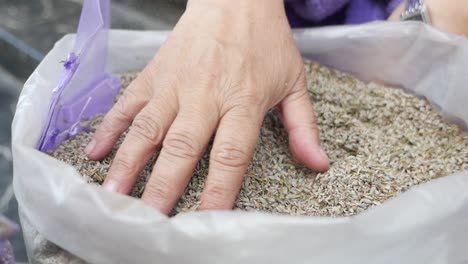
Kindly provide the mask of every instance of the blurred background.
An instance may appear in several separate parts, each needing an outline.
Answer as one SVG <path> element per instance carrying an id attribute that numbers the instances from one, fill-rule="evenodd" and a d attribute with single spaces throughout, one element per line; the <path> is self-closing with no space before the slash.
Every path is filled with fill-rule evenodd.
<path id="1" fill-rule="evenodd" d="M 19 223 L 17 207 L 12 188 L 12 159 L 10 143 L 11 139 L 11 134 L 10 130 L 17 99 L 24 83 L 42 59 L 53 46 L 56 41 L 66 34 L 75 32 L 78 24 L 81 10 L 82 0 L 0 0 L 0 213 L 5 215 L 12 220 Z M 185 0 L 112 0 L 112 28 L 143 30 L 167 30 L 173 27 L 184 10 L 185 6 Z M 12 241 L 18 262 L 27 262 L 27 258 L 22 235 L 18 234 Z"/>

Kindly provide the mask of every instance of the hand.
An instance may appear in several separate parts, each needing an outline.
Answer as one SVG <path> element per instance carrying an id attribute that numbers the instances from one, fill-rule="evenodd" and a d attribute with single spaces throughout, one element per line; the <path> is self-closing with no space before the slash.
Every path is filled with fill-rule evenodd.
<path id="1" fill-rule="evenodd" d="M 318 131 L 311 102 L 307 91 L 302 59 L 295 45 L 285 14 L 282 0 L 190 0 L 187 9 L 167 41 L 107 115 L 85 152 L 92 160 L 100 159 L 109 153 L 119 136 L 132 124 L 130 130 L 116 155 L 104 184 L 107 189 L 126 194 L 130 192 L 138 176 L 153 153 L 162 146 L 161 151 L 142 197 L 143 201 L 167 214 L 171 211 L 186 187 L 199 160 L 202 156 L 212 135 L 216 134 L 210 157 L 209 173 L 201 200 L 200 209 L 228 209 L 232 208 L 254 151 L 263 119 L 267 111 L 278 104 L 286 128 L 289 134 L 291 150 L 298 159 L 314 170 L 323 171 L 329 167 L 328 159 L 320 147 Z"/>
<path id="2" fill-rule="evenodd" d="M 444 31 L 462 35 L 468 36 L 468 2 L 464 1 L 454 0 L 424 0 L 429 10 L 432 25 L 437 28 Z M 391 21 L 398 21 L 400 17 L 400 14 L 404 11 L 407 1 L 404 1 L 393 13 L 389 19 Z"/>

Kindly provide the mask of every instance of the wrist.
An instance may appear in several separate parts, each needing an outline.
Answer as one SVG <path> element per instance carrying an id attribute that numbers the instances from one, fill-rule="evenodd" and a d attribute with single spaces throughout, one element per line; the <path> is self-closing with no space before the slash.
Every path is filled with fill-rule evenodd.
<path id="1" fill-rule="evenodd" d="M 285 29 L 290 33 L 290 28 L 287 19 L 283 0 L 188 0 L 187 7 L 185 12 L 179 23 L 185 23 L 187 28 L 195 28 L 204 29 L 198 31 L 207 34 L 215 35 L 217 39 L 224 40 L 228 39 L 233 41 L 245 35 L 252 37 L 252 34 L 261 35 L 263 31 L 274 28 L 278 32 Z"/>
<path id="2" fill-rule="evenodd" d="M 280 5 L 281 7 L 283 4 L 283 0 L 254 0 L 256 1 L 248 0 L 235 0 L 237 1 L 229 0 L 188 0 L 188 6 L 195 5 L 208 5 L 226 8 L 253 7 L 257 7 L 261 6 L 264 8 L 276 8 Z"/>
<path id="3" fill-rule="evenodd" d="M 285 15 L 284 6 L 283 0 L 188 0 L 187 7 L 186 11 L 191 12 L 192 10 L 196 10 L 204 12 L 214 12 L 224 14 L 239 15 L 246 14 L 252 17 L 263 17 L 267 15 L 271 15 L 278 14 Z"/>

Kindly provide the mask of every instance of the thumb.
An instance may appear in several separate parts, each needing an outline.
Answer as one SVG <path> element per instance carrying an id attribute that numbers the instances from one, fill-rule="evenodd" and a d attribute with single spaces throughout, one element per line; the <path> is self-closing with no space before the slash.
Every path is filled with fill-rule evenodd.
<path id="1" fill-rule="evenodd" d="M 296 84 L 296 87 L 293 88 L 293 92 L 283 99 L 283 100 L 280 104 L 280 110 L 283 122 L 289 135 L 289 146 L 292 153 L 297 159 L 313 170 L 320 172 L 326 171 L 329 167 L 329 161 L 327 155 L 320 146 L 319 132 L 313 107 L 309 94 L 307 91 L 305 77 L 301 77 Z"/>

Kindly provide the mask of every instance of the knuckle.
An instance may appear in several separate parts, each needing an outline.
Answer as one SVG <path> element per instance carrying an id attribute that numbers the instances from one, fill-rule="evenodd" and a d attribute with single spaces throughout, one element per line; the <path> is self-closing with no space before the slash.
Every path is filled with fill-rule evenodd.
<path id="1" fill-rule="evenodd" d="M 290 134 L 291 132 L 302 131 L 311 132 L 315 134 L 319 134 L 320 131 L 315 119 L 315 115 L 312 115 L 310 119 L 303 123 L 304 124 L 294 126 L 289 129 Z"/>
<path id="2" fill-rule="evenodd" d="M 132 125 L 131 132 L 137 137 L 153 145 L 157 145 L 160 141 L 162 137 L 162 130 L 160 125 L 149 115 L 143 112 L 141 112 L 135 119 Z"/>
<path id="3" fill-rule="evenodd" d="M 117 127 L 114 120 L 107 117 L 106 117 L 98 128 L 95 134 L 95 137 L 99 138 L 99 140 L 103 140 L 111 138 L 116 138 L 119 134 L 120 136 L 120 131 L 118 131 Z"/>
<path id="4" fill-rule="evenodd" d="M 106 134 L 112 133 L 115 129 L 114 130 L 115 126 L 112 125 L 113 122 L 107 116 L 100 125 L 97 132 L 101 133 Z"/>
<path id="5" fill-rule="evenodd" d="M 312 113 L 310 120 L 305 124 L 309 124 L 308 125 L 310 129 L 315 131 L 319 131 L 319 128 L 317 124 L 317 121 L 315 113 Z"/>
<path id="6" fill-rule="evenodd" d="M 151 63 L 140 73 L 134 83 L 140 87 L 138 88 L 146 94 L 151 94 L 151 91 L 154 83 L 153 76 L 156 76 L 156 72 L 155 67 L 151 67 L 152 63 Z"/>
<path id="7" fill-rule="evenodd" d="M 163 144 L 163 150 L 168 156 L 177 157 L 185 159 L 189 159 L 198 158 L 201 152 L 201 146 L 200 142 L 191 135 L 191 133 L 186 133 L 182 131 L 175 131 L 168 134 Z"/>
<path id="8" fill-rule="evenodd" d="M 222 196 L 214 196 L 218 194 L 216 194 L 211 191 L 210 192 L 206 192 L 206 196 L 209 198 L 203 198 L 201 202 L 202 206 L 202 208 L 207 209 L 222 209 L 222 208 L 225 203 L 223 200 Z"/>
<path id="9" fill-rule="evenodd" d="M 315 121 L 310 121 L 312 122 L 308 122 L 306 126 L 309 131 L 311 131 L 313 135 L 314 134 L 318 136 L 320 135 L 320 131 L 318 126 Z"/>
<path id="10" fill-rule="evenodd" d="M 120 152 L 118 156 L 114 159 L 112 163 L 112 167 L 113 171 L 119 171 L 118 175 L 134 175 L 138 174 L 138 165 L 129 158 L 129 155 L 124 152 Z M 125 173 L 120 173 L 123 172 Z"/>
<path id="11" fill-rule="evenodd" d="M 302 88 L 295 90 L 291 92 L 289 96 L 291 101 L 296 101 L 305 100 L 303 99 L 311 101 L 312 99 L 309 94 L 308 90 L 305 88 Z"/>
<path id="12" fill-rule="evenodd" d="M 199 69 L 196 74 L 197 78 L 198 85 L 207 89 L 207 91 L 211 91 L 211 87 L 215 87 L 215 86 L 219 85 L 220 77 L 219 70 L 215 69 L 215 70 L 210 71 Z"/>
<path id="13" fill-rule="evenodd" d="M 133 117 L 130 110 L 131 102 L 137 100 L 136 98 L 138 98 L 134 91 L 131 89 L 129 89 L 119 98 L 112 109 L 114 118 L 122 122 L 127 122 L 133 118 Z"/>
<path id="14" fill-rule="evenodd" d="M 244 124 L 255 123 L 259 120 L 260 116 L 262 117 L 264 116 L 266 112 L 263 108 L 258 105 L 253 105 L 240 104 L 236 105 L 228 111 L 224 118 L 228 119 L 233 122 L 236 122 L 240 124 Z"/>
<path id="15" fill-rule="evenodd" d="M 208 197 L 208 201 L 214 201 L 212 202 L 220 201 L 224 200 L 227 196 L 227 194 L 230 190 L 227 188 L 221 183 L 214 183 L 212 184 L 207 186 L 207 187 L 204 191 L 205 196 Z"/>
<path id="16" fill-rule="evenodd" d="M 308 97 L 307 86 L 307 80 L 304 69 L 302 70 L 298 78 L 299 78 L 296 84 L 297 89 L 299 89 L 304 90 Z"/>
<path id="17" fill-rule="evenodd" d="M 307 122 L 306 122 L 302 125 L 301 126 L 293 127 L 290 132 L 290 133 L 292 132 L 293 133 L 297 131 L 303 131 L 311 135 L 314 135 L 319 138 L 320 132 L 319 128 L 315 121 L 311 120 Z"/>
<path id="18" fill-rule="evenodd" d="M 147 197 L 154 203 L 158 201 L 165 200 L 169 196 L 171 191 L 171 187 L 169 183 L 165 180 L 162 178 L 157 180 L 157 182 L 152 182 L 148 183 L 145 187 L 144 194 L 145 197 Z"/>
<path id="19" fill-rule="evenodd" d="M 266 92 L 259 89 L 252 89 L 247 86 L 243 84 L 236 85 L 228 84 L 229 89 L 226 89 L 222 95 L 222 100 L 224 105 L 229 108 L 234 108 L 240 106 L 253 107 L 257 107 L 266 105 L 269 98 L 268 94 L 264 94 Z"/>
<path id="20" fill-rule="evenodd" d="M 218 169 L 222 169 L 230 171 L 236 171 L 240 169 L 248 166 L 250 158 L 248 152 L 240 148 L 236 144 L 230 143 L 225 142 L 214 148 L 211 154 L 211 165 L 216 166 Z"/>
<path id="21" fill-rule="evenodd" d="M 307 87 L 307 81 L 305 77 L 300 77 L 295 84 L 295 85 L 292 90 L 293 93 L 296 93 L 299 98 L 307 98 L 308 100 L 312 100 L 311 96 Z"/>
<path id="22" fill-rule="evenodd" d="M 201 201 L 203 208 L 210 209 L 223 209 L 228 207 L 232 207 L 234 197 L 233 197 L 232 193 L 237 193 L 231 189 L 226 187 L 226 185 L 222 184 L 217 184 L 213 183 L 213 184 L 207 186 L 203 193 L 202 201 Z"/>
<path id="23" fill-rule="evenodd" d="M 301 98 L 305 99 L 305 100 L 310 102 L 312 104 L 313 99 L 310 94 L 308 89 L 306 88 L 308 87 L 303 87 L 299 89 L 298 90 L 298 97 Z"/>
<path id="24" fill-rule="evenodd" d="M 265 98 L 265 96 L 262 96 L 259 92 L 254 90 L 255 91 L 250 91 L 239 97 L 239 101 L 243 104 L 247 106 L 255 106 L 264 104 Z"/>

